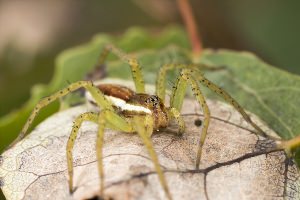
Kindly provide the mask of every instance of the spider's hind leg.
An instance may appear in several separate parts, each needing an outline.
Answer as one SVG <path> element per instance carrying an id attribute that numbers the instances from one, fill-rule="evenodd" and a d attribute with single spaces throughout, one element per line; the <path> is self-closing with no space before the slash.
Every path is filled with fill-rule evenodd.
<path id="1" fill-rule="evenodd" d="M 156 87 L 156 95 L 160 97 L 164 104 L 165 99 L 166 89 L 166 81 L 167 73 L 172 70 L 188 68 L 189 69 L 202 70 L 209 71 L 207 70 L 212 71 L 222 70 L 225 68 L 223 67 L 218 67 L 204 64 L 200 63 L 196 64 L 191 64 L 185 65 L 187 64 L 173 63 L 169 63 L 171 64 L 166 64 L 162 66 L 157 74 Z"/>
<path id="2" fill-rule="evenodd" d="M 118 58 L 127 63 L 130 65 L 132 74 L 133 80 L 135 84 L 137 94 L 138 93 L 145 93 L 145 85 L 143 77 L 141 70 L 140 64 L 138 62 L 135 58 L 128 55 L 121 50 L 116 47 L 112 45 L 106 45 L 104 48 L 104 49 L 100 55 L 97 64 L 97 66 L 103 65 L 109 53 L 111 52 L 118 57 Z"/>
<path id="3" fill-rule="evenodd" d="M 40 100 L 36 105 L 33 110 L 18 136 L 12 143 L 10 147 L 14 145 L 21 140 L 26 136 L 28 130 L 41 109 L 42 109 L 56 100 L 67 95 L 68 94 L 80 88 L 83 88 L 90 92 L 93 97 L 95 100 L 97 105 L 102 108 L 113 110 L 112 104 L 109 102 L 98 88 L 94 86 L 92 82 L 88 81 L 79 81 L 69 85 L 68 87 L 64 88 L 53 94 Z"/>

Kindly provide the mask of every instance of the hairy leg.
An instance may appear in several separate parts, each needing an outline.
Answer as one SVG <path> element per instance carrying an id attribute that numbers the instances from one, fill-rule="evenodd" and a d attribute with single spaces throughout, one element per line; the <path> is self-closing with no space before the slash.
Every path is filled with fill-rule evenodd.
<path id="1" fill-rule="evenodd" d="M 200 63 L 198 64 L 188 64 L 188 65 L 176 63 L 171 63 L 173 64 L 166 64 L 162 66 L 157 74 L 156 87 L 156 95 L 160 97 L 164 104 L 165 99 L 166 87 L 166 81 L 167 73 L 172 70 L 177 69 L 182 69 L 186 68 L 198 70 L 203 70 L 208 71 L 206 70 L 212 71 L 216 71 L 224 69 L 224 67 L 220 67 L 212 66 Z"/>
<path id="2" fill-rule="evenodd" d="M 126 132 L 134 132 L 134 130 L 130 123 L 129 123 L 123 118 L 114 112 L 110 110 L 102 110 L 99 114 L 98 122 L 99 126 L 98 131 L 96 143 L 96 153 L 98 161 L 98 169 L 100 180 L 100 191 L 102 195 L 104 191 L 104 175 L 103 160 L 103 156 L 102 152 L 103 146 L 104 131 L 105 127 L 109 127 L 113 129 L 120 130 Z"/>
<path id="3" fill-rule="evenodd" d="M 111 52 L 121 59 L 123 61 L 129 64 L 131 68 L 131 70 L 137 93 L 145 93 L 145 85 L 143 77 L 140 66 L 138 62 L 135 58 L 131 57 L 125 53 L 123 51 L 112 45 L 107 45 L 102 52 L 99 57 L 97 65 L 101 65 L 104 64 L 105 60 L 109 53 L 110 52 Z"/>
<path id="4" fill-rule="evenodd" d="M 153 121 L 152 116 L 148 116 L 144 117 L 139 116 L 133 117 L 133 121 L 129 122 L 115 113 L 109 110 L 103 110 L 99 115 L 98 121 L 99 127 L 97 137 L 96 147 L 98 163 L 98 168 L 100 179 L 100 191 L 102 195 L 104 191 L 104 179 L 103 158 L 102 149 L 103 147 L 104 129 L 108 124 L 111 128 L 115 128 L 122 131 L 127 132 L 135 132 L 135 131 L 139 134 L 143 141 L 148 151 L 151 158 L 154 163 L 155 169 L 158 173 L 159 179 L 169 199 L 172 199 L 168 189 L 165 178 L 160 167 L 159 162 L 153 147 L 150 137 L 152 133 L 153 129 Z"/>
<path id="5" fill-rule="evenodd" d="M 157 74 L 156 87 L 156 95 L 162 100 L 164 104 L 165 99 L 166 87 L 166 80 L 167 72 L 169 72 L 171 70 L 177 69 L 181 69 L 187 67 L 186 65 L 180 64 L 166 64 L 162 66 Z M 189 66 L 190 68 L 190 65 Z"/>
<path id="6" fill-rule="evenodd" d="M 95 100 L 98 106 L 104 109 L 114 110 L 113 109 L 111 102 L 107 100 L 100 90 L 96 87 L 94 86 L 92 82 L 88 81 L 79 81 L 69 85 L 69 86 L 51 95 L 40 100 L 35 107 L 25 124 L 19 135 L 10 146 L 12 146 L 25 137 L 26 134 L 28 129 L 41 109 L 45 107 L 54 101 L 80 88 L 84 88 L 91 93 L 91 94 Z"/>
<path id="7" fill-rule="evenodd" d="M 168 116 L 170 116 L 175 119 L 179 127 L 178 134 L 181 135 L 184 133 L 185 129 L 185 123 L 181 115 L 180 116 L 180 112 L 175 108 L 171 107 L 170 108 L 168 111 Z"/>
<path id="8" fill-rule="evenodd" d="M 24 126 L 18 137 L 11 143 L 10 147 L 14 145 L 23 138 L 24 138 L 28 129 L 41 108 L 46 106 L 57 99 L 64 96 L 69 93 L 82 87 L 86 88 L 98 102 L 102 102 L 98 104 L 102 107 L 113 110 L 111 104 L 105 99 L 103 95 L 98 95 L 95 93 L 99 93 L 99 90 L 95 88 L 92 88 L 92 83 L 88 81 L 79 81 L 72 84 L 66 88 L 59 91 L 50 96 L 43 99 L 39 101 L 39 102 L 35 107 Z M 145 93 L 145 86 L 144 82 L 139 63 L 136 59 L 129 56 L 117 48 L 112 45 L 107 45 L 104 49 L 102 53 L 99 57 L 98 64 L 103 64 L 103 63 L 109 52 L 113 52 L 116 55 L 122 60 L 126 62 L 130 65 L 137 92 L 140 93 Z"/>
<path id="9" fill-rule="evenodd" d="M 224 90 L 212 82 L 205 78 L 203 74 L 201 72 L 197 71 L 189 70 L 190 71 L 189 73 L 193 74 L 193 77 L 198 80 L 200 81 L 200 83 L 219 95 L 228 103 L 230 104 L 241 114 L 245 121 L 246 121 L 256 130 L 258 135 L 268 138 L 270 138 L 259 126 L 252 121 L 250 117 L 235 99 L 232 97 Z"/>
<path id="10" fill-rule="evenodd" d="M 77 135 L 82 123 L 85 121 L 91 121 L 97 123 L 98 121 L 98 113 L 88 112 L 82 114 L 75 119 L 71 133 L 68 140 L 66 149 L 67 159 L 68 168 L 69 180 L 69 190 L 71 194 L 73 191 L 73 149 L 75 141 L 77 137 Z"/>
<path id="11" fill-rule="evenodd" d="M 126 132 L 133 132 L 133 130 L 129 123 L 127 122 L 121 117 L 112 111 L 110 110 L 104 110 L 99 113 L 88 112 L 82 114 L 75 119 L 71 134 L 68 140 L 67 146 L 66 151 L 67 149 L 67 160 L 68 164 L 69 182 L 69 189 L 72 194 L 73 190 L 73 157 L 72 153 L 75 141 L 79 130 L 83 121 L 92 121 L 99 124 L 98 132 L 97 137 L 96 149 L 98 161 L 98 167 L 100 179 L 100 190 L 103 194 L 104 186 L 104 174 L 103 170 L 102 151 L 103 144 L 104 128 L 107 127 L 117 130 L 120 130 Z"/>
<path id="12" fill-rule="evenodd" d="M 161 184 L 168 198 L 168 199 L 172 199 L 171 195 L 168 188 L 164 175 L 161 168 L 159 164 L 159 161 L 150 138 L 151 135 L 153 130 L 153 120 L 152 116 L 148 115 L 144 116 L 146 117 L 139 116 L 135 116 L 133 119 L 133 125 L 135 129 L 139 135 L 142 139 L 145 145 L 154 164 L 155 169 L 157 173 Z"/>
<path id="13" fill-rule="evenodd" d="M 174 107 L 178 109 L 181 109 L 183 98 L 178 98 L 178 96 L 183 96 L 186 92 L 186 88 L 188 83 L 189 84 L 196 99 L 202 107 L 204 115 L 204 122 L 202 127 L 201 134 L 198 146 L 196 161 L 196 167 L 198 170 L 200 162 L 202 153 L 202 150 L 206 137 L 209 124 L 210 116 L 210 112 L 203 94 L 202 93 L 196 81 L 192 76 L 192 75 L 189 70 L 185 69 L 184 69 L 180 72 L 180 76 L 177 79 L 171 98 L 171 107 Z"/>
<path id="14" fill-rule="evenodd" d="M 165 65 L 160 73 L 163 77 L 160 77 L 157 82 L 158 90 L 160 90 L 156 93 L 164 96 L 165 93 L 161 91 L 165 90 L 165 78 L 164 80 L 165 75 L 165 71 L 176 68 L 182 68 L 181 74 L 177 80 L 175 87 L 173 87 L 172 95 L 170 101 L 171 106 L 180 111 L 181 109 L 186 89 L 188 84 L 190 84 L 193 92 L 201 106 L 204 112 L 205 118 L 199 143 L 198 153 L 197 154 L 196 167 L 199 167 L 201 157 L 202 147 L 204 143 L 209 123 L 210 113 L 204 98 L 196 81 L 199 81 L 200 83 L 219 95 L 227 102 L 233 106 L 252 127 L 256 130 L 258 135 L 269 138 L 273 138 L 267 135 L 261 128 L 252 121 L 250 117 L 239 104 L 236 100 L 231 97 L 228 93 L 204 77 L 204 75 L 196 68 L 192 64 L 191 68 L 189 65 L 185 66 L 176 64 L 178 65 Z"/>

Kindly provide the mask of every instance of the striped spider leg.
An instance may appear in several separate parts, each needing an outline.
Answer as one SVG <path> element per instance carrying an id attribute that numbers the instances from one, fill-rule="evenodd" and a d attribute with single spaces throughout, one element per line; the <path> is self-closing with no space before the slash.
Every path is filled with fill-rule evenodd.
<path id="1" fill-rule="evenodd" d="M 204 121 L 198 146 L 196 161 L 196 169 L 200 169 L 199 168 L 202 152 L 202 148 L 205 141 L 209 124 L 210 118 L 210 112 L 205 99 L 199 85 L 199 83 L 216 93 L 220 96 L 227 102 L 233 106 L 252 127 L 256 130 L 258 135 L 269 138 L 263 130 L 252 121 L 250 117 L 234 98 L 233 98 L 225 91 L 204 77 L 204 75 L 199 71 L 199 67 L 196 65 L 170 64 L 165 64 L 160 70 L 158 74 L 156 85 L 156 93 L 160 99 L 164 102 L 165 96 L 166 86 L 166 82 L 165 78 L 168 71 L 170 70 L 179 69 L 181 70 L 176 82 L 171 95 L 170 102 L 170 107 L 174 108 L 178 111 L 182 110 L 181 109 L 182 105 L 186 91 L 187 86 L 190 85 L 194 96 L 201 106 L 203 110 L 204 116 Z"/>

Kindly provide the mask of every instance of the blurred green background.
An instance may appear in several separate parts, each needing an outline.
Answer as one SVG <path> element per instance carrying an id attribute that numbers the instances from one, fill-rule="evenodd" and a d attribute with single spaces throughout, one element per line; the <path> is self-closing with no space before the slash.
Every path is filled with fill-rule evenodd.
<path id="1" fill-rule="evenodd" d="M 135 0 L 107 1 L 101 0 L 79 1 L 66 0 L 62 1 L 54 1 L 48 0 L 42 1 L 28 0 L 20 1 L 14 0 L 6 1 L 2 0 L 0 4 L 0 117 L 18 108 L 29 98 L 31 86 L 37 83 L 47 83 L 52 77 L 55 56 L 63 50 L 88 41 L 95 33 L 104 32 L 115 34 L 120 34 L 127 28 L 133 26 L 142 26 L 156 31 L 168 24 L 182 24 L 181 20 L 174 0 Z M 247 0 L 238 1 L 232 0 L 191 0 L 202 39 L 205 47 L 210 48 L 223 48 L 253 52 L 270 64 L 300 75 L 299 61 L 300 33 L 300 1 L 283 0 Z M 7 145 L 0 141 L 0 146 Z"/>

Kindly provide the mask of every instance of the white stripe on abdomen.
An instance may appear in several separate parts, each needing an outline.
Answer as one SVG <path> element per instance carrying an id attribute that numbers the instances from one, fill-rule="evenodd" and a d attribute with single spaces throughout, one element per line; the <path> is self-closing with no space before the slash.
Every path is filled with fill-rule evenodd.
<path id="1" fill-rule="evenodd" d="M 129 104 L 125 101 L 122 99 L 116 97 L 105 95 L 106 98 L 113 103 L 113 105 L 119 108 L 123 111 L 129 111 L 143 112 L 145 113 L 150 114 L 152 113 L 150 109 L 147 108 L 142 106 Z M 86 92 L 86 98 L 87 100 L 95 103 L 95 101 L 89 92 Z"/>
<path id="2" fill-rule="evenodd" d="M 151 110 L 142 106 L 134 105 L 126 103 L 125 101 L 119 98 L 118 98 L 111 96 L 107 96 L 105 95 L 106 98 L 110 100 L 113 104 L 121 109 L 121 110 L 126 111 L 132 111 L 143 112 L 149 114 L 151 114 Z"/>

